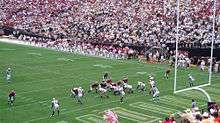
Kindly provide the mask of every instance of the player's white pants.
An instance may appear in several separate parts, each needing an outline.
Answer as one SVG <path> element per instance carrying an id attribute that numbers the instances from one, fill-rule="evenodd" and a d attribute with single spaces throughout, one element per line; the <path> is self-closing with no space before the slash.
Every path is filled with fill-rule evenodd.
<path id="1" fill-rule="evenodd" d="M 53 111 L 59 110 L 59 105 L 58 104 L 54 104 Z"/>
<path id="2" fill-rule="evenodd" d="M 8 101 L 14 101 L 14 97 L 12 96 L 13 97 L 8 97 Z"/>
<path id="3" fill-rule="evenodd" d="M 125 92 L 123 91 L 122 92 L 121 90 L 120 95 L 122 98 L 125 94 Z"/>
<path id="4" fill-rule="evenodd" d="M 153 95 L 153 97 L 155 97 L 159 96 L 159 92 L 155 92 Z"/>
<path id="5" fill-rule="evenodd" d="M 99 88 L 100 93 L 106 93 L 107 91 L 107 90 L 103 88 Z"/>
<path id="6" fill-rule="evenodd" d="M 130 89 L 132 89 L 132 85 L 126 85 L 125 88 Z"/>
<path id="7" fill-rule="evenodd" d="M 205 70 L 205 66 L 203 65 L 201 65 L 200 68 L 203 72 Z"/>
<path id="8" fill-rule="evenodd" d="M 80 98 L 84 95 L 82 93 L 78 93 L 78 97 Z"/>
<path id="9" fill-rule="evenodd" d="M 9 81 L 11 79 L 11 75 L 9 74 L 6 75 L 6 80 Z"/>

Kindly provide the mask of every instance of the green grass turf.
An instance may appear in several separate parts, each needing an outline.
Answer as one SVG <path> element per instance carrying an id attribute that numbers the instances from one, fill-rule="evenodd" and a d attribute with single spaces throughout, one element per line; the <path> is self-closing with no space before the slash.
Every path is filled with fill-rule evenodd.
<path id="1" fill-rule="evenodd" d="M 204 106 L 206 103 L 206 98 L 202 93 L 192 90 L 174 95 L 172 94 L 173 86 L 173 77 L 174 71 L 172 70 L 171 77 L 167 80 L 163 78 L 164 72 L 168 67 L 168 65 L 160 64 L 162 65 L 141 63 L 135 60 L 129 60 L 125 61 L 121 60 L 112 60 L 100 58 L 84 56 L 38 48 L 2 43 L 0 43 L 0 70 L 3 71 L 8 67 L 12 67 L 13 73 L 12 82 L 8 84 L 5 80 L 2 74 L 0 78 L 0 123 L 66 123 L 91 122 L 101 122 L 104 110 L 111 109 L 113 108 L 119 115 L 119 120 L 121 123 L 146 122 L 156 122 L 158 118 L 162 119 L 171 113 L 175 113 L 191 106 L 191 99 L 194 98 L 200 106 Z M 109 99 L 102 99 L 95 93 L 87 93 L 83 99 L 83 105 L 76 103 L 76 101 L 69 96 L 69 90 L 74 86 L 81 86 L 87 91 L 90 82 L 100 80 L 104 72 L 110 72 L 113 81 L 121 80 L 124 75 L 128 75 L 129 79 L 129 83 L 136 87 L 137 81 L 147 81 L 147 74 L 151 74 L 155 75 L 160 93 L 161 99 L 159 103 L 155 103 L 151 101 L 151 96 L 146 92 L 142 93 L 136 92 L 133 94 L 126 94 L 125 103 L 121 104 L 119 102 L 119 97 L 111 94 Z M 208 79 L 208 73 L 199 71 L 197 67 L 191 69 L 182 69 L 178 71 L 177 84 L 177 89 L 181 89 L 186 88 L 185 83 L 187 80 L 187 74 L 190 73 L 196 78 L 196 85 L 207 83 Z M 219 101 L 220 86 L 219 81 L 220 79 L 219 74 L 214 74 L 213 79 L 212 86 L 204 87 L 210 95 L 214 101 Z M 53 97 L 57 98 L 61 104 L 61 116 L 49 117 L 51 113 L 50 109 L 51 101 Z M 17 93 L 15 103 L 11 110 L 8 108 L 7 101 L 7 96 L 10 90 L 14 89 Z M 138 72 L 147 72 L 144 74 L 138 74 Z"/>

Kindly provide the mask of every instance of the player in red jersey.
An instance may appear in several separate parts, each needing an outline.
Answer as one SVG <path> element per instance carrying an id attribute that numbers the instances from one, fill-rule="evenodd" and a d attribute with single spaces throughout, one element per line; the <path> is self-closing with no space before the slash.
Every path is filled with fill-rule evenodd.
<path id="1" fill-rule="evenodd" d="M 8 98 L 8 102 L 9 106 L 12 106 L 15 100 L 16 92 L 13 90 L 9 93 Z"/>

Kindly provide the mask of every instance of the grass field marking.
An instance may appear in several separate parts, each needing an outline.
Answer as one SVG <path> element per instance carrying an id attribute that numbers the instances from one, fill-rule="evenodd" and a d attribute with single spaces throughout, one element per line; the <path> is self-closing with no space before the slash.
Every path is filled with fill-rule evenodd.
<path id="1" fill-rule="evenodd" d="M 89 117 L 88 120 L 93 121 L 95 123 L 105 123 L 102 119 L 101 121 L 101 116 L 99 120 L 99 118 Z"/>
<path id="2" fill-rule="evenodd" d="M 17 49 L 7 48 L 0 48 L 0 52 L 1 50 L 4 51 L 15 51 Z"/>
<path id="3" fill-rule="evenodd" d="M 92 65 L 95 67 L 104 68 L 111 68 L 113 67 L 109 65 L 97 64 Z"/>
<path id="4" fill-rule="evenodd" d="M 26 54 L 38 56 L 43 56 L 41 55 L 43 54 L 34 52 L 30 52 Z"/>
<path id="5" fill-rule="evenodd" d="M 59 122 L 55 122 L 58 123 L 69 123 L 66 121 L 57 121 Z"/>
<path id="6" fill-rule="evenodd" d="M 174 97 L 170 96 L 165 96 L 160 98 L 160 102 L 158 103 L 163 103 L 167 105 L 171 105 L 172 106 L 171 104 L 175 103 L 174 102 L 178 104 L 181 104 L 179 105 L 175 105 L 176 107 L 185 108 L 189 108 L 187 107 L 188 105 L 182 101 L 187 99 L 182 99 L 184 100 L 180 99 L 175 99 Z"/>
<path id="7" fill-rule="evenodd" d="M 90 108 L 94 108 L 94 107 L 106 105 L 116 102 L 121 102 L 118 100 L 113 100 L 115 101 L 110 101 L 106 103 L 103 103 L 90 106 L 85 107 L 78 109 L 66 111 L 65 113 L 62 113 L 63 115 L 68 114 L 74 112 L 85 110 Z M 32 122 L 44 119 L 49 118 L 46 116 L 42 116 L 44 117 L 40 117 L 32 119 L 28 121 L 25 122 Z M 132 99 L 139 97 L 145 96 L 146 95 L 141 95 L 139 96 L 131 97 L 129 98 L 128 96 L 127 100 Z"/>
<path id="8" fill-rule="evenodd" d="M 200 97 L 201 96 L 204 96 L 202 97 L 206 98 L 203 93 L 200 93 L 200 96 L 199 96 L 194 94 L 196 93 L 192 92 L 192 90 L 190 91 L 186 91 L 179 94 L 181 95 L 182 93 L 183 96 L 193 99 L 199 99 L 200 100 L 207 101 L 207 100 Z"/>
<path id="9" fill-rule="evenodd" d="M 167 96 L 163 96 L 163 97 L 159 99 L 164 99 L 171 100 L 173 102 L 174 101 L 179 103 L 177 104 L 186 105 L 188 104 L 184 103 L 182 103 L 186 101 L 187 103 L 188 101 L 191 102 L 191 100 L 177 97 L 172 96 L 168 95 L 165 95 Z M 178 98 L 178 99 L 177 100 L 177 98 Z"/>
<path id="10" fill-rule="evenodd" d="M 154 104 L 142 103 L 140 106 L 148 108 L 148 107 L 152 107 L 152 109 L 155 109 L 159 111 L 162 110 L 164 110 L 165 113 L 169 113 L 170 112 L 175 113 L 173 112 L 178 112 L 179 110 L 171 108 L 165 106 L 161 106 L 157 104 Z"/>
<path id="11" fill-rule="evenodd" d="M 148 73 L 146 72 L 136 72 L 136 74 L 138 74 L 143 75 Z"/>
<path id="12" fill-rule="evenodd" d="M 156 113 L 160 112 L 158 113 L 162 114 L 167 115 L 167 114 L 179 112 L 179 110 L 169 108 L 162 106 L 157 105 L 159 104 L 149 104 L 142 102 L 138 102 L 130 104 L 129 105 L 129 106 L 140 109 Z"/>
<path id="13" fill-rule="evenodd" d="M 41 103 L 46 103 L 48 101 L 46 100 L 44 101 L 40 101 L 37 103 L 43 104 Z"/>
<path id="14" fill-rule="evenodd" d="M 204 89 L 208 92 L 215 93 L 220 93 L 220 88 L 216 87 L 213 87 L 209 86 L 211 87 L 207 86 L 207 88 L 202 88 Z"/>
<path id="15" fill-rule="evenodd" d="M 77 120 L 83 123 L 91 123 L 91 121 L 95 122 L 96 123 L 105 123 L 102 117 L 100 116 L 99 116 L 92 114 L 85 114 L 87 115 L 83 115 L 75 118 Z"/>
<path id="16" fill-rule="evenodd" d="M 213 91 L 209 93 L 209 91 L 206 92 L 210 94 L 208 95 L 210 95 L 212 100 L 215 99 L 213 100 L 218 100 L 219 99 L 216 92 Z M 188 92 L 183 93 L 185 92 L 182 93 L 188 97 L 193 98 L 191 99 L 198 99 L 198 97 L 196 96 L 192 96 L 193 91 L 192 93 L 192 91 L 188 91 Z M 199 100 L 206 101 L 207 101 L 207 97 L 206 97 L 202 94 L 200 95 L 204 97 L 203 98 L 199 98 Z M 206 89 L 205 88 L 205 90 L 206 90 Z M 211 89 L 210 88 L 210 90 L 211 90 Z M 218 90 L 218 92 L 219 92 L 219 91 Z M 213 93 L 212 94 L 212 92 L 213 92 Z M 196 97 L 197 98 L 195 98 L 195 97 Z"/>
<path id="17" fill-rule="evenodd" d="M 135 111 L 125 109 L 125 108 L 120 107 L 117 107 L 110 109 L 117 113 L 119 116 L 119 117 L 123 117 L 122 118 L 137 122 L 141 122 L 142 123 L 152 121 L 150 122 L 155 121 L 161 119 L 159 118 L 154 116 L 150 116 L 145 114 L 139 113 Z"/>
<path id="18" fill-rule="evenodd" d="M 61 57 L 56 59 L 59 61 L 65 61 L 70 62 L 68 61 L 72 62 L 74 61 L 74 60 L 67 58 Z"/>

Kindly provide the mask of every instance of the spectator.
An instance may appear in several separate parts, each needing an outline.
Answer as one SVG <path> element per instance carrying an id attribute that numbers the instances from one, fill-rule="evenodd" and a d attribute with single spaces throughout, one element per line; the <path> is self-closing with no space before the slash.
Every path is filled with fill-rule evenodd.
<path id="1" fill-rule="evenodd" d="M 218 112 L 216 112 L 213 114 L 214 118 L 214 122 L 216 123 L 220 123 L 220 118 L 218 114 Z"/>
<path id="2" fill-rule="evenodd" d="M 195 123 L 203 123 L 201 122 L 202 118 L 200 114 L 197 114 L 195 118 Z"/>

